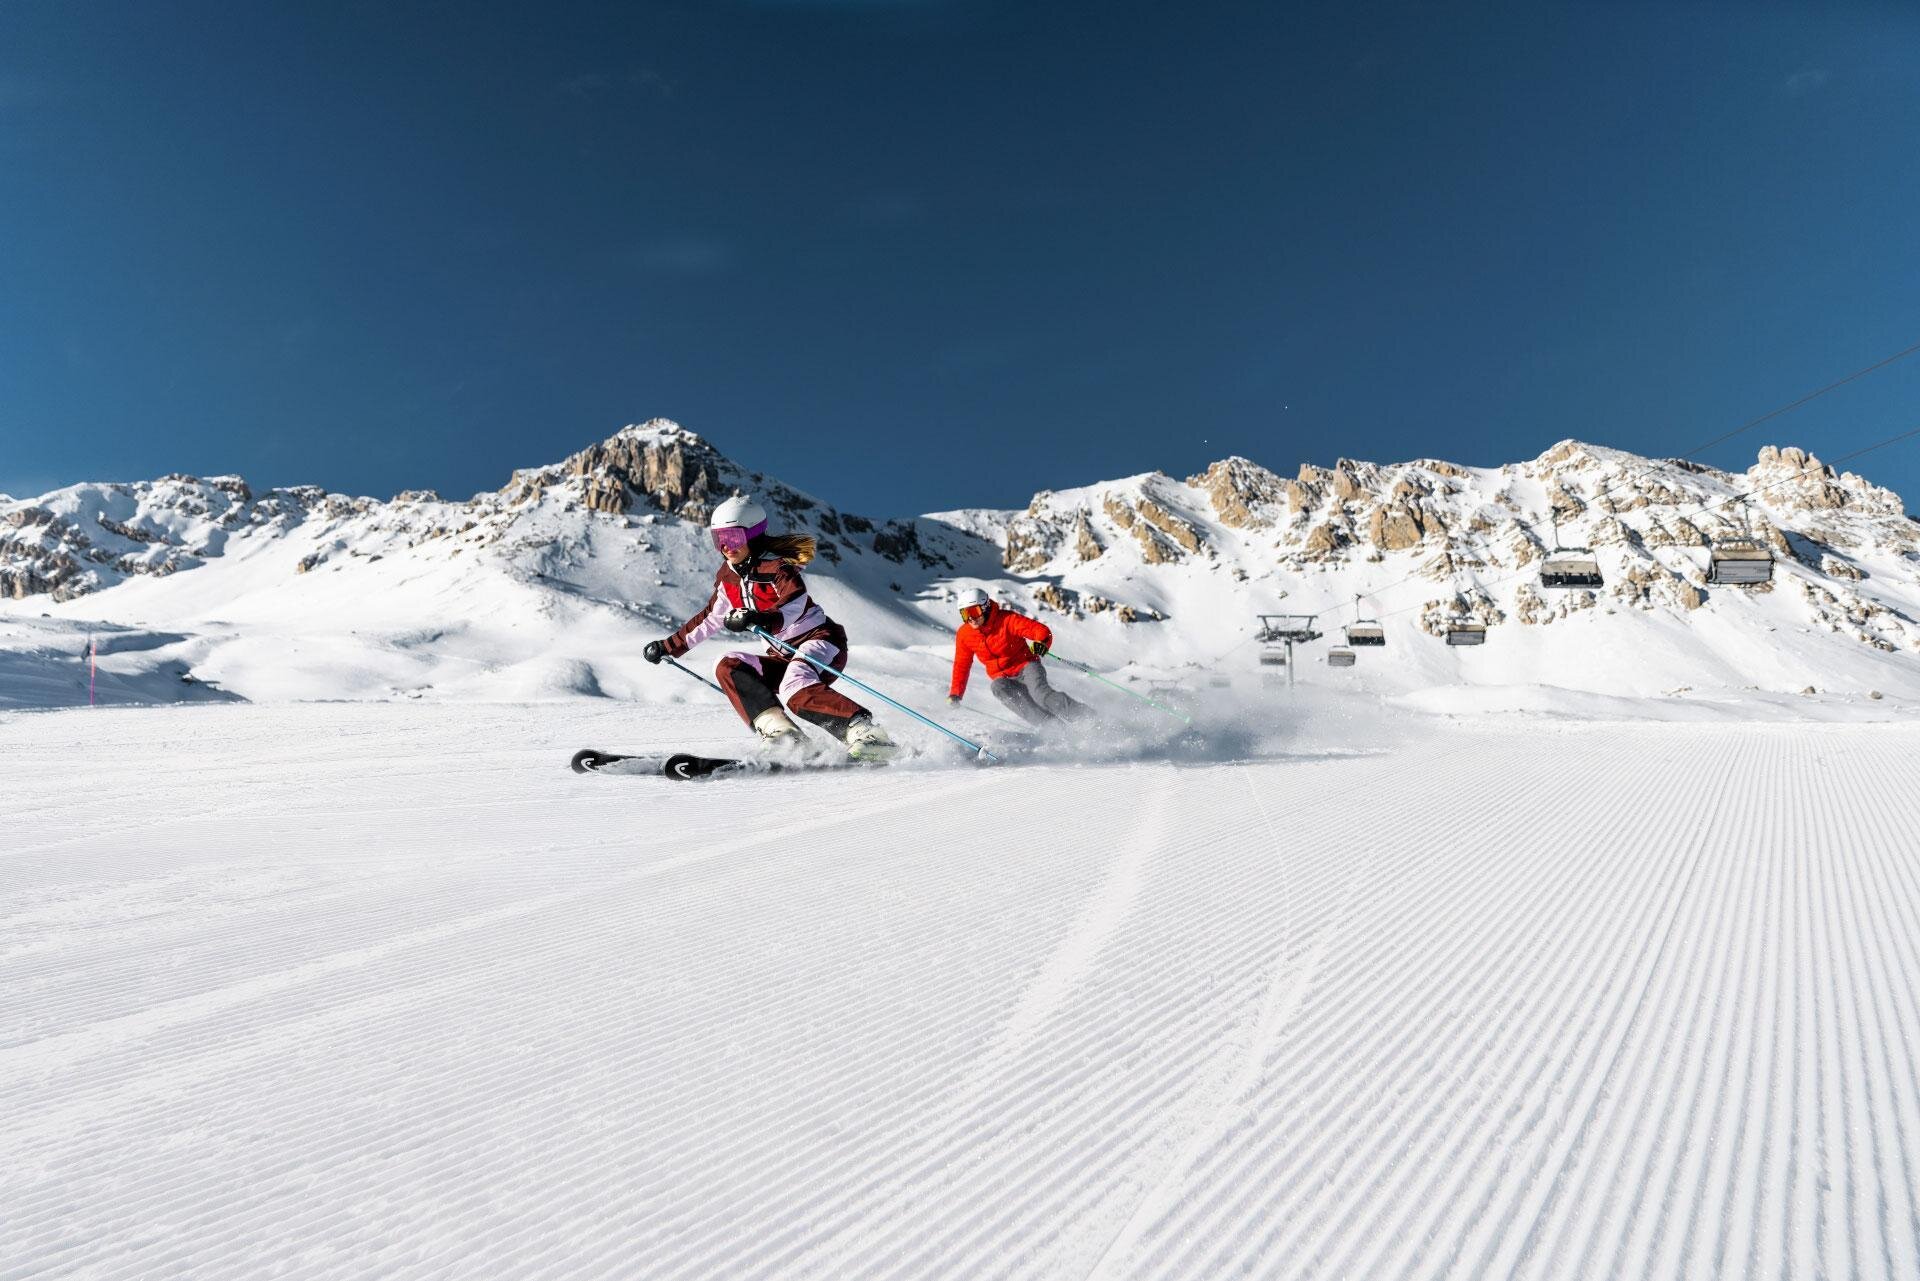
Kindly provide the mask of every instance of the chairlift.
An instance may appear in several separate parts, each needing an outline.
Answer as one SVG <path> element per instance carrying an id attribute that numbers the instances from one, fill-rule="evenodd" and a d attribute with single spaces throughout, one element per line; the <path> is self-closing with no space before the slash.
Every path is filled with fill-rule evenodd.
<path id="1" fill-rule="evenodd" d="M 1540 577 L 1541 586 L 1549 588 L 1597 588 L 1604 585 L 1603 575 L 1591 548 L 1582 546 L 1561 547 L 1558 543 L 1556 520 L 1553 525 L 1555 546 L 1543 562 Z"/>
<path id="2" fill-rule="evenodd" d="M 1485 644 L 1487 632 L 1487 624 L 1463 620 L 1453 620 L 1448 623 L 1445 635 L 1445 641 L 1448 646 L 1476 646 Z"/>
<path id="3" fill-rule="evenodd" d="M 1356 657 L 1352 649 L 1337 647 L 1329 650 L 1327 656 L 1327 663 L 1328 667 L 1343 668 L 1353 667 L 1356 662 Z"/>
<path id="4" fill-rule="evenodd" d="M 1742 514 L 1742 530 L 1740 534 L 1720 537 L 1713 540 L 1709 550 L 1708 583 L 1718 585 L 1754 586 L 1772 581 L 1774 562 L 1772 554 L 1753 536 L 1747 516 L 1746 497 L 1742 496 L 1738 501 Z"/>
<path id="5" fill-rule="evenodd" d="M 1356 647 L 1364 646 L 1373 647 L 1383 647 L 1386 643 L 1384 629 L 1377 620 L 1356 617 L 1355 621 L 1344 629 L 1346 645 Z M 1355 596 L 1355 607 L 1357 615 L 1361 597 Z"/>
<path id="6" fill-rule="evenodd" d="M 1741 536 L 1715 539 L 1709 553 L 1708 583 L 1718 585 L 1752 586 L 1769 583 L 1772 579 L 1774 563 L 1771 553 L 1753 538 Z"/>
<path id="7" fill-rule="evenodd" d="M 1316 615 L 1306 614 L 1263 614 L 1258 616 L 1260 627 L 1257 637 L 1262 643 L 1259 661 L 1263 666 L 1282 666 L 1287 667 L 1289 686 L 1293 678 L 1292 649 L 1294 645 L 1320 639 L 1323 634 L 1312 628 Z"/>

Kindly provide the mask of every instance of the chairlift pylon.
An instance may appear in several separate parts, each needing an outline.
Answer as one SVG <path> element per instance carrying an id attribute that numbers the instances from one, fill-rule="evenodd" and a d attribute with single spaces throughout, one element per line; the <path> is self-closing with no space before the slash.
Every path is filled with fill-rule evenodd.
<path id="1" fill-rule="evenodd" d="M 1313 628 L 1315 614 L 1263 614 L 1258 616 L 1260 627 L 1257 638 L 1263 643 L 1259 660 L 1262 665 L 1287 667 L 1289 687 L 1293 682 L 1294 663 L 1292 650 L 1294 645 L 1320 639 L 1323 634 Z"/>

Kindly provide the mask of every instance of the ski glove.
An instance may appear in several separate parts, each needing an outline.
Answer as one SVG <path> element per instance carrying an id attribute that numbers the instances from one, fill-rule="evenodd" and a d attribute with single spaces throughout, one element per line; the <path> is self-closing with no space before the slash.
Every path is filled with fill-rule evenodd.
<path id="1" fill-rule="evenodd" d="M 773 632 L 780 624 L 783 616 L 777 611 L 765 611 L 737 608 L 730 611 L 722 622 L 725 629 L 731 632 L 744 632 L 756 627 Z"/>
<path id="2" fill-rule="evenodd" d="M 648 663 L 658 665 L 666 655 L 665 645 L 663 641 L 657 640 L 646 643 L 643 651 L 643 656 Z"/>
<path id="3" fill-rule="evenodd" d="M 959 706 L 963 698 L 959 695 L 948 695 L 947 702 L 949 706 Z"/>
<path id="4" fill-rule="evenodd" d="M 1027 644 L 1034 657 L 1042 658 L 1049 652 L 1050 642 L 1045 640 L 1029 640 Z"/>

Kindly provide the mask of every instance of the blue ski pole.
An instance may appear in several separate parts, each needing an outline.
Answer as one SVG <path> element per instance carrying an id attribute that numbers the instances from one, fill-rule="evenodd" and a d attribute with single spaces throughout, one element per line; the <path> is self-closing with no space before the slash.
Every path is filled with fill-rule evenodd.
<path id="1" fill-rule="evenodd" d="M 1163 705 L 1154 700 L 1104 677 L 1087 666 L 1066 658 L 1050 650 L 1047 656 L 1099 681 L 1166 714 L 1177 718 L 1189 725 L 1193 724 L 1191 716 Z"/>
<path id="2" fill-rule="evenodd" d="M 752 632 L 778 650 L 807 663 L 824 673 L 846 682 L 967 747 L 980 758 L 998 763 L 999 759 L 985 747 L 972 741 L 838 669 L 799 652 L 796 648 L 775 637 L 761 628 L 753 627 Z"/>
<path id="3" fill-rule="evenodd" d="M 725 696 L 725 691 L 714 682 L 700 675 L 671 657 L 667 655 L 663 660 L 680 671 L 699 681 L 715 691 Z"/>

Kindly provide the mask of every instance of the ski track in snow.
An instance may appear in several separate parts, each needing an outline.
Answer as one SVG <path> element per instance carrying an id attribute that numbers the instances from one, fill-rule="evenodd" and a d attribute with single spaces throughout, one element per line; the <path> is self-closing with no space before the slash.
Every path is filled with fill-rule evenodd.
<path id="1" fill-rule="evenodd" d="M 0 1177 L 0 1278 L 455 1276 L 628 1277 L 1920 1277 L 1920 726 L 1431 723 L 1385 751 L 1219 764 L 904 770 L 683 783 L 569 775 L 572 747 L 670 740 L 703 751 L 728 741 L 710 716 L 624 709 L 319 705 L 0 716 L 0 792 L 17 799 L 0 852 L 0 1094 L 8 1103 Z"/>

